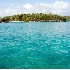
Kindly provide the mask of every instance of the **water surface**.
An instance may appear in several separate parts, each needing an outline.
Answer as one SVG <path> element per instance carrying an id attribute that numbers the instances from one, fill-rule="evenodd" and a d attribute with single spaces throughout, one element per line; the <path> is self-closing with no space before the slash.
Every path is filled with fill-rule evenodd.
<path id="1" fill-rule="evenodd" d="M 0 24 L 0 69 L 21 69 L 19 68 L 27 69 L 25 68 L 30 69 L 55 69 L 57 68 L 61 69 L 70 68 L 70 22 L 59 22 L 55 23 L 49 22 L 32 23 L 34 22 L 30 23 L 6 23 Z"/>

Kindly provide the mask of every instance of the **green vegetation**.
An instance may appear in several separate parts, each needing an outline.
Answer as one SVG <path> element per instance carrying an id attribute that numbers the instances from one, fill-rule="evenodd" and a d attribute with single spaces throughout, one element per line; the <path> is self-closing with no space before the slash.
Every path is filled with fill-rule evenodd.
<path id="1" fill-rule="evenodd" d="M 70 16 L 65 16 L 67 21 L 70 21 Z"/>
<path id="2" fill-rule="evenodd" d="M 27 22 L 31 21 L 38 22 L 58 22 L 63 21 L 61 22 L 66 22 L 68 18 L 64 16 L 61 16 L 56 14 L 48 13 L 50 14 L 37 13 L 36 14 L 34 13 L 30 14 L 21 14 L 10 16 L 6 16 L 2 18 L 0 18 L 0 22 L 4 22 L 17 21 L 22 21 Z"/>

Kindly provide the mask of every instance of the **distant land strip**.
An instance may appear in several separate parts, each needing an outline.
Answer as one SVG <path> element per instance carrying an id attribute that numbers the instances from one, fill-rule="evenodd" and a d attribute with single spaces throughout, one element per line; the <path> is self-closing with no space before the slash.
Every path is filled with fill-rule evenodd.
<path id="1" fill-rule="evenodd" d="M 31 14 L 21 14 L 10 16 L 6 16 L 2 18 L 0 16 L 0 23 L 4 23 L 13 22 L 65 22 L 70 21 L 70 16 L 61 16 L 56 14 L 48 13 L 50 14 L 37 13 L 33 13 Z"/>

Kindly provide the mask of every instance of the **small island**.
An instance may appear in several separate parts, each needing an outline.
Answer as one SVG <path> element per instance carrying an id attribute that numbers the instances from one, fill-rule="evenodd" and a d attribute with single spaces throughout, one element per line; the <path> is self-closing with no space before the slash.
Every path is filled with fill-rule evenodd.
<path id="1" fill-rule="evenodd" d="M 0 18 L 0 23 L 4 23 L 13 22 L 64 22 L 68 21 L 68 20 L 70 17 L 65 16 L 61 16 L 56 14 L 48 13 L 50 14 L 37 13 L 33 13 L 31 14 L 21 14 L 10 16 L 6 16 L 2 18 Z"/>

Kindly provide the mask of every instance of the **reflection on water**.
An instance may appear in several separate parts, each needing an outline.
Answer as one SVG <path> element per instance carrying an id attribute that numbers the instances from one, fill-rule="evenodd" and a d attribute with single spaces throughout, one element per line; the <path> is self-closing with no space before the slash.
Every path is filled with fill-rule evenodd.
<path id="1" fill-rule="evenodd" d="M 46 68 L 47 69 L 51 68 L 49 69 L 62 68 L 70 68 L 70 22 L 67 22 L 63 23 L 65 22 L 61 23 L 63 22 L 57 23 L 59 22 L 55 23 L 47 22 L 48 23 L 43 22 L 39 23 L 40 22 L 36 23 L 31 22 L 33 23 L 12 23 L 0 24 L 0 69 L 7 68 L 7 69 L 10 68 L 29 68 L 27 69 L 33 68 L 31 69 L 35 68 L 39 69 L 43 68 L 42 69 Z"/>

